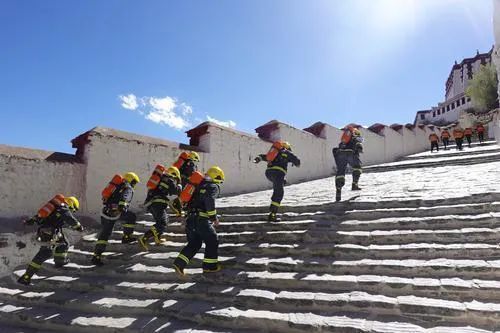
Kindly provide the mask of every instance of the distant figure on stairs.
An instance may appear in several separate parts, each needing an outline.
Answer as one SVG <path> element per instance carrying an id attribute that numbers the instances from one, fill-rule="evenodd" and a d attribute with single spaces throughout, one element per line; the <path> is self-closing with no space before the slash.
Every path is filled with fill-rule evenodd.
<path id="1" fill-rule="evenodd" d="M 476 130 L 478 137 L 478 139 L 481 145 L 484 141 L 484 135 L 485 129 L 482 123 L 478 123 L 477 127 L 476 125 Z"/>
<path id="2" fill-rule="evenodd" d="M 472 139 L 472 135 L 473 133 L 472 128 L 467 127 L 464 131 L 464 135 L 467 141 L 469 149 L 471 147 Z"/>
<path id="3" fill-rule="evenodd" d="M 445 128 L 445 129 L 441 131 L 441 139 L 443 143 L 444 149 L 445 150 L 447 150 L 447 146 L 449 145 L 450 134 L 447 128 Z"/>
<path id="4" fill-rule="evenodd" d="M 99 266 L 103 266 L 102 254 L 105 250 L 114 227 L 116 221 L 121 220 L 125 223 L 122 224 L 123 229 L 122 244 L 129 244 L 134 242 L 138 239 L 132 237 L 136 221 L 136 214 L 129 210 L 136 184 L 140 182 L 139 177 L 133 172 L 126 172 L 123 176 L 115 175 L 111 181 L 102 192 L 102 197 L 104 206 L 101 215 L 101 230 L 98 235 L 93 255 L 91 260 L 92 264 Z"/>
<path id="5" fill-rule="evenodd" d="M 69 246 L 63 233 L 63 227 L 67 224 L 71 226 L 75 230 L 82 232 L 83 228 L 79 221 L 72 214 L 79 209 L 79 200 L 75 197 L 65 197 L 58 194 L 44 206 L 39 210 L 38 214 L 23 222 L 27 225 L 32 225 L 36 224 L 38 226 L 37 235 L 37 240 L 42 244 L 38 252 L 30 263 L 25 271 L 18 280 L 18 282 L 25 285 L 30 285 L 32 277 L 41 267 L 44 262 L 53 256 L 56 267 L 61 267 L 68 263 L 67 254 Z"/>
<path id="6" fill-rule="evenodd" d="M 333 154 L 337 170 L 335 179 L 336 193 L 336 201 L 341 201 L 341 193 L 342 189 L 345 184 L 345 177 L 346 169 L 349 164 L 352 168 L 352 190 L 355 191 L 361 190 L 358 184 L 362 170 L 362 165 L 359 154 L 363 152 L 362 138 L 359 129 L 350 126 L 345 128 L 344 128 L 338 148 L 333 148 Z"/>
<path id="7" fill-rule="evenodd" d="M 288 165 L 290 163 L 296 167 L 300 167 L 300 159 L 292 153 L 291 145 L 285 141 L 275 141 L 267 154 L 261 154 L 254 159 L 254 164 L 263 161 L 267 162 L 267 168 L 265 173 L 266 177 L 273 185 L 273 192 L 271 199 L 270 212 L 268 216 L 268 222 L 278 222 L 281 220 L 277 215 L 282 200 L 284 196 L 284 186 L 286 182 L 285 178 L 287 173 Z"/>
<path id="8" fill-rule="evenodd" d="M 431 153 L 433 152 L 434 148 L 435 148 L 438 153 L 439 151 L 439 138 L 437 134 L 435 133 L 433 133 L 429 135 L 429 139 L 431 143 Z"/>
<path id="9" fill-rule="evenodd" d="M 215 201 L 219 193 L 220 184 L 224 183 L 225 177 L 223 170 L 216 166 L 212 166 L 206 173 L 200 182 L 192 188 L 193 191 L 186 187 L 181 194 L 182 202 L 187 205 L 187 216 L 185 229 L 188 243 L 180 252 L 175 260 L 173 265 L 176 273 L 182 277 L 185 276 L 184 270 L 191 260 L 200 249 L 203 243 L 205 243 L 205 252 L 202 267 L 204 273 L 213 273 L 219 271 L 221 267 L 218 261 L 218 252 L 219 242 L 217 233 L 214 227 L 218 226 L 219 222 L 215 205 Z"/>
<path id="10" fill-rule="evenodd" d="M 462 150 L 463 140 L 464 134 L 463 130 L 459 127 L 458 126 L 453 129 L 453 135 L 456 145 L 456 149 L 458 150 Z"/>

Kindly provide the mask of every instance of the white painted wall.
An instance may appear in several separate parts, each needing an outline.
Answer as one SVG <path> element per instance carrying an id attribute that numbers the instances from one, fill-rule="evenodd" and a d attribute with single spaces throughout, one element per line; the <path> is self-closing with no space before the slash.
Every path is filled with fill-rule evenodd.
<path id="1" fill-rule="evenodd" d="M 8 217 L 31 216 L 35 214 L 41 206 L 42 206 L 56 194 L 61 193 L 68 196 L 73 195 L 81 197 L 83 193 L 83 185 L 84 165 L 79 163 L 57 162 L 52 162 L 35 158 L 3 154 L 0 153 L 0 217 Z"/>

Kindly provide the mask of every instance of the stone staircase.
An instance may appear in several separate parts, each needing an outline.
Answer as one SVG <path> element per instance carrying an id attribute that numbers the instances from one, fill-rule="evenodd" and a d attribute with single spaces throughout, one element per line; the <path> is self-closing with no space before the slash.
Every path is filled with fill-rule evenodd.
<path id="1" fill-rule="evenodd" d="M 151 244 L 149 252 L 141 252 L 137 244 L 121 245 L 121 227 L 116 228 L 105 256 L 106 266 L 97 268 L 89 264 L 96 234 L 90 233 L 70 250 L 72 263 L 57 270 L 50 261 L 46 263 L 32 286 L 26 287 L 14 283 L 24 267 L 0 281 L 0 332 L 72 331 L 77 332 L 303 332 L 375 332 L 482 333 L 500 331 L 500 190 L 485 193 L 451 197 L 437 197 L 429 192 L 429 198 L 402 197 L 395 199 L 388 193 L 383 201 L 361 197 L 338 203 L 310 204 L 315 201 L 304 195 L 301 205 L 288 205 L 282 223 L 265 222 L 267 207 L 245 205 L 246 196 L 224 199 L 219 212 L 223 215 L 218 230 L 220 237 L 220 258 L 225 270 L 205 277 L 200 270 L 203 253 L 198 254 L 189 266 L 187 279 L 181 281 L 170 266 L 185 241 L 182 222 L 174 219 L 168 227 L 165 242 L 159 246 Z M 137 233 L 143 232 L 153 223 L 150 215 L 143 215 L 138 222 Z M 410 161 L 427 163 L 435 157 L 431 155 L 405 159 Z M 289 186 L 285 195 L 297 199 L 301 193 Z M 486 149 L 471 156 L 478 157 L 492 153 Z M 466 156 L 467 151 L 452 157 Z M 412 170 L 413 162 L 405 166 Z"/>

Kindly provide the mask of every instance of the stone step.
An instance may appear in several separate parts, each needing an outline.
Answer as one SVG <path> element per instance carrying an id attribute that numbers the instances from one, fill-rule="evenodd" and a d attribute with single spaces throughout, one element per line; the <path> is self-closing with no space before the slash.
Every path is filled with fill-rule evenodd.
<path id="1" fill-rule="evenodd" d="M 488 227 L 492 228 L 500 226 L 500 212 L 488 212 L 486 213 L 467 215 L 450 215 L 423 217 L 390 217 L 371 220 L 345 220 L 339 223 L 338 228 L 340 230 L 347 231 L 388 230 L 401 229 L 399 230 L 412 229 L 450 229 L 472 227 L 480 228 L 484 227 Z"/>
<path id="2" fill-rule="evenodd" d="M 308 219 L 302 219 L 300 220 L 287 221 L 282 223 L 268 222 L 266 220 L 242 222 L 229 222 L 222 219 L 217 229 L 218 232 L 230 232 L 228 233 L 251 231 L 255 232 L 274 231 L 290 231 L 308 229 L 312 228 L 319 224 L 323 221 Z M 165 231 L 172 233 L 178 233 L 182 234 L 185 233 L 185 224 L 178 222 L 169 222 Z M 135 230 L 139 232 L 144 232 L 149 229 L 156 223 L 154 221 L 150 221 L 140 220 L 142 221 L 137 221 Z M 324 221 L 324 226 L 330 226 L 332 222 Z"/>
<path id="3" fill-rule="evenodd" d="M 359 210 L 355 209 L 351 210 L 346 210 L 340 217 L 349 220 L 375 220 L 383 218 L 391 218 L 426 217 L 432 217 L 448 215 L 474 215 L 495 212 L 500 212 L 500 202 L 494 201 L 496 202 L 484 203 L 456 204 L 452 205 L 438 205 L 431 207 L 422 207 L 416 208 L 412 207 L 406 208 L 383 208 Z"/>
<path id="4" fill-rule="evenodd" d="M 333 234 L 329 233 L 323 233 L 321 238 L 315 231 L 311 231 L 306 234 L 304 238 L 308 240 L 313 239 L 317 240 L 321 239 L 326 241 L 329 239 L 338 243 L 352 243 L 361 245 L 380 244 L 405 244 L 419 242 L 447 244 L 452 243 L 469 243 L 474 242 L 497 243 L 500 238 L 500 228 L 464 228 L 460 229 L 444 229 L 388 230 L 358 231 L 338 231 Z"/>
<path id="5" fill-rule="evenodd" d="M 443 323 L 468 324 L 480 327 L 492 327 L 500 315 L 500 304 L 475 301 L 463 302 L 409 295 L 394 297 L 357 291 L 338 293 L 332 293 L 301 291 L 285 291 L 273 289 L 255 289 L 229 285 L 219 285 L 213 279 L 206 282 L 170 284 L 152 284 L 123 281 L 119 283 L 109 280 L 101 287 L 96 288 L 94 280 L 80 281 L 76 288 L 66 283 L 56 283 L 56 288 L 52 288 L 53 292 L 47 292 L 39 288 L 30 288 L 30 295 L 38 294 L 40 303 L 56 304 L 66 308 L 75 308 L 88 313 L 97 312 L 111 316 L 127 315 L 135 317 L 145 315 L 154 315 L 158 316 L 171 315 L 175 318 L 175 313 L 170 314 L 169 308 L 164 305 L 193 301 L 212 303 L 211 308 L 219 308 L 229 305 L 236 305 L 240 308 L 258 310 L 273 310 L 283 312 L 303 312 L 320 313 L 324 315 L 335 315 L 341 312 L 377 318 L 388 316 L 403 316 L 412 322 L 424 320 L 430 323 Z M 33 305 L 32 296 L 28 302 L 23 291 L 15 287 L 0 289 L 0 300 L 10 301 L 14 298 L 23 305 Z"/>
<path id="6" fill-rule="evenodd" d="M 288 256 L 321 257 L 327 257 L 333 260 L 389 259 L 435 259 L 439 258 L 460 259 L 495 259 L 500 258 L 500 245 L 484 243 L 454 243 L 450 244 L 428 243 L 417 243 L 388 245 L 384 244 L 380 245 L 374 244 L 365 246 L 356 244 L 333 244 L 329 243 L 313 243 L 309 244 L 299 243 L 284 244 L 270 243 L 229 243 L 221 244 L 219 251 L 220 257 L 248 257 L 257 253 L 261 256 L 276 257 Z M 153 264 L 155 260 L 164 259 L 170 257 L 176 257 L 185 244 L 183 243 L 166 242 L 158 246 L 153 243 L 149 244 L 149 252 L 144 252 L 139 246 L 134 249 L 126 246 L 120 247 L 123 252 L 117 251 L 105 256 L 117 263 L 122 262 L 141 262 Z M 87 246 L 84 251 L 81 247 L 77 249 L 70 249 L 70 258 L 84 262 L 89 260 L 93 252 L 93 246 Z M 199 255 L 203 253 L 203 247 Z M 118 249 L 116 245 L 113 249 Z"/>

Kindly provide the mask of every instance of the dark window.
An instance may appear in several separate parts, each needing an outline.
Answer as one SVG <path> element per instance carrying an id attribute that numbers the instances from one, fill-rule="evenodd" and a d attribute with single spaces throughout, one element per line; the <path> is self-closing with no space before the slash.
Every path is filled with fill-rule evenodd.
<path id="1" fill-rule="evenodd" d="M 471 98 L 469 97 L 467 97 L 467 101 L 470 102 L 471 100 Z"/>
<path id="2" fill-rule="evenodd" d="M 460 100 L 457 100 L 456 103 L 457 107 L 460 106 Z"/>
<path id="3" fill-rule="evenodd" d="M 433 115 L 434 118 L 436 116 L 436 112 L 434 110 Z"/>
<path id="4" fill-rule="evenodd" d="M 462 104 L 465 104 L 466 103 L 466 99 L 464 96 L 462 99 Z"/>
<path id="5" fill-rule="evenodd" d="M 447 111 L 450 111 L 450 105 L 447 105 L 446 108 Z"/>
<path id="6" fill-rule="evenodd" d="M 451 105 L 451 109 L 454 109 L 455 107 L 455 103 L 452 103 Z"/>
<path id="7" fill-rule="evenodd" d="M 424 114 L 420 114 L 420 116 L 421 120 L 425 120 L 425 115 Z"/>
<path id="8" fill-rule="evenodd" d="M 438 115 L 442 114 L 441 113 L 440 109 L 438 109 L 437 112 Z"/>

